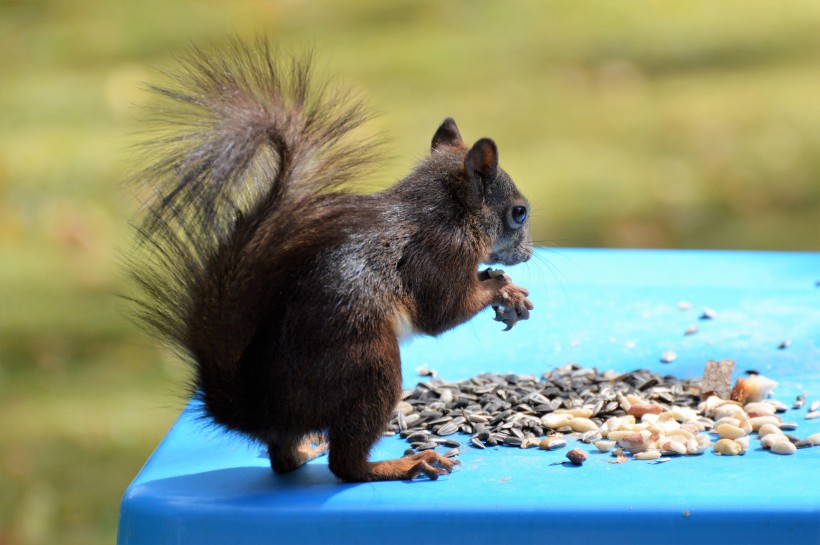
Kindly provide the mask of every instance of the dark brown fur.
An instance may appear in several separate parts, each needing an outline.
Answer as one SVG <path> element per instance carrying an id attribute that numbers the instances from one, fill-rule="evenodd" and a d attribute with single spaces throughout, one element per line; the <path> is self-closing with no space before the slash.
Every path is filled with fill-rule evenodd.
<path id="1" fill-rule="evenodd" d="M 369 451 L 384 430 L 402 391 L 398 334 L 405 329 L 434 336 L 465 321 L 487 306 L 496 306 L 498 319 L 510 325 L 529 316 L 528 294 L 505 275 L 494 278 L 477 270 L 482 263 L 517 264 L 532 255 L 528 224 L 510 218 L 528 204 L 498 164 L 495 143 L 483 138 L 468 150 L 452 120 L 446 119 L 434 136 L 432 153 L 407 177 L 383 192 L 364 196 L 340 189 L 371 164 L 373 143 L 351 135 L 367 118 L 364 108 L 349 95 L 311 86 L 309 60 L 278 63 L 265 41 L 250 46 L 234 41 L 222 57 L 193 52 L 175 73 L 176 85 L 155 90 L 170 101 L 160 110 L 158 135 L 149 143 L 150 165 L 140 177 L 149 191 L 133 271 L 143 294 L 134 298 L 140 319 L 191 361 L 195 371 L 194 389 L 213 421 L 267 444 L 274 471 L 292 471 L 328 448 L 331 471 L 348 481 L 410 479 L 422 473 L 432 478 L 451 470 L 453 461 L 430 452 L 383 462 L 368 462 Z"/>

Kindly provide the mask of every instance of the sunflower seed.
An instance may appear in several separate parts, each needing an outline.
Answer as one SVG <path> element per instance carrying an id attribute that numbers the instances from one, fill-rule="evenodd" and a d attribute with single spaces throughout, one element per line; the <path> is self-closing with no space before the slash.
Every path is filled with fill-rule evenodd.
<path id="1" fill-rule="evenodd" d="M 510 435 L 512 436 L 508 436 L 504 439 L 504 443 L 511 446 L 519 446 L 523 443 L 523 439 L 519 437 L 514 436 Z"/>
<path id="2" fill-rule="evenodd" d="M 436 434 L 440 436 L 444 436 L 451 435 L 459 431 L 458 425 L 453 422 L 455 421 L 451 421 L 439 427 L 434 430 Z"/>

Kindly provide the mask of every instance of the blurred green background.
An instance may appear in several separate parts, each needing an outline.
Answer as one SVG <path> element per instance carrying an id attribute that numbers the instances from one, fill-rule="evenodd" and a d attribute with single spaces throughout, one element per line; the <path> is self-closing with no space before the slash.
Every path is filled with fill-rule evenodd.
<path id="1" fill-rule="evenodd" d="M 502 162 L 534 204 L 534 239 L 550 247 L 584 246 L 819 250 L 820 242 L 820 6 L 817 2 L 726 1 L 578 2 L 362 2 L 95 1 L 0 2 L 0 416 L 0 544 L 89 544 L 114 542 L 120 495 L 181 409 L 185 370 L 124 319 L 113 294 L 125 286 L 115 256 L 128 246 L 127 219 L 134 209 L 122 184 L 129 170 L 139 105 L 147 99 L 140 83 L 161 80 L 158 70 L 191 44 L 220 43 L 226 36 L 268 34 L 289 50 L 315 45 L 324 71 L 361 90 L 381 114 L 374 124 L 387 137 L 391 154 L 378 178 L 389 184 L 427 152 L 432 133 L 445 116 L 455 116 L 467 140 L 491 135 L 499 145 Z"/>

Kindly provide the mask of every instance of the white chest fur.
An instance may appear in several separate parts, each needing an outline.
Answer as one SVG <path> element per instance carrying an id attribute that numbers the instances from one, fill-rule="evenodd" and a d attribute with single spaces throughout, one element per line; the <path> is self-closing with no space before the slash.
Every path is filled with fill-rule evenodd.
<path id="1" fill-rule="evenodd" d="M 394 332 L 400 344 L 403 344 L 411 340 L 418 332 L 415 328 L 410 317 L 410 315 L 406 308 L 400 306 L 394 317 Z"/>

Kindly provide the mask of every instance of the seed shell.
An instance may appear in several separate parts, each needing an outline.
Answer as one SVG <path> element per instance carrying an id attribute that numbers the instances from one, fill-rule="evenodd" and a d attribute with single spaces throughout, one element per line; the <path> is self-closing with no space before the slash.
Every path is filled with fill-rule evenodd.
<path id="1" fill-rule="evenodd" d="M 673 351 L 669 350 L 662 353 L 661 358 L 661 362 L 665 363 L 669 363 L 674 362 L 677 358 L 677 354 Z"/>

